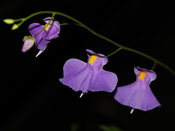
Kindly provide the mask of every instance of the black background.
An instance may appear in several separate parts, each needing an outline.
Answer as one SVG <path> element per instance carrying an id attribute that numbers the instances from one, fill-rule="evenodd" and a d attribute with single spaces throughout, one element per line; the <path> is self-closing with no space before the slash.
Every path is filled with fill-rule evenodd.
<path id="1" fill-rule="evenodd" d="M 35 56 L 38 51 L 34 46 L 29 52 L 21 53 L 23 35 L 29 35 L 28 29 L 28 25 L 34 22 L 42 23 L 44 18 L 51 15 L 42 15 L 34 17 L 27 21 L 17 30 L 11 32 L 11 25 L 7 25 L 2 22 L 4 18 L 18 18 L 25 17 L 35 12 L 43 10 L 59 11 L 72 16 L 79 20 L 97 32 L 102 34 L 121 44 L 141 51 L 154 57 L 170 66 L 171 68 L 175 69 L 174 52 L 175 37 L 174 4 L 167 2 L 158 2 L 137 0 L 93 1 L 67 1 L 69 0 L 56 1 L 48 0 L 39 2 L 31 0 L 21 0 L 15 1 L 9 0 L 7 1 L 2 1 L 0 7 L 1 46 L 0 50 L 1 66 L 0 107 L 1 111 L 0 116 L 1 121 L 0 126 L 0 131 L 15 131 L 40 130 L 69 131 L 74 123 L 79 125 L 79 130 L 86 131 L 98 131 L 100 124 L 108 125 L 112 124 L 117 126 L 124 130 L 128 131 L 132 130 L 136 131 L 153 130 L 170 130 L 174 129 L 174 102 L 175 76 L 157 64 L 155 71 L 158 77 L 155 81 L 151 83 L 152 90 L 162 106 L 162 107 L 146 112 L 135 110 L 132 115 L 129 114 L 130 108 L 119 104 L 113 97 L 113 93 L 99 92 L 89 92 L 79 99 L 80 92 L 75 92 L 68 87 L 62 85 L 58 79 L 63 77 L 62 68 L 66 60 L 73 58 L 77 58 L 87 62 L 86 49 L 90 49 L 96 52 L 107 55 L 116 50 L 118 48 L 105 41 L 94 36 L 87 31 L 79 27 L 72 25 L 61 27 L 60 37 L 50 43 L 47 49 L 37 59 Z M 103 68 L 116 73 L 119 79 L 118 86 L 129 84 L 136 80 L 133 71 L 134 66 L 138 66 L 150 69 L 154 63 L 146 58 L 127 51 L 122 51 L 110 57 L 108 64 Z M 61 23 L 73 23 L 72 21 L 60 16 L 54 16 Z"/>

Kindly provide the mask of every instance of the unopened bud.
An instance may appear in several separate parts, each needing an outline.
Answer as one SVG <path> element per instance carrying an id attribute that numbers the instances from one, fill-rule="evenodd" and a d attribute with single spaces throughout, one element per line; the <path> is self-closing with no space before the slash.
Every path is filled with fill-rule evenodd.
<path id="1" fill-rule="evenodd" d="M 4 19 L 3 21 L 7 24 L 13 24 L 15 21 L 12 19 Z"/>
<path id="2" fill-rule="evenodd" d="M 35 37 L 29 36 L 25 36 L 23 39 L 24 43 L 22 48 L 22 52 L 25 52 L 32 48 L 32 46 L 33 46 L 35 41 L 34 38 Z"/>
<path id="3" fill-rule="evenodd" d="M 19 25 L 18 24 L 15 24 L 12 26 L 12 30 L 15 30 L 19 28 Z"/>

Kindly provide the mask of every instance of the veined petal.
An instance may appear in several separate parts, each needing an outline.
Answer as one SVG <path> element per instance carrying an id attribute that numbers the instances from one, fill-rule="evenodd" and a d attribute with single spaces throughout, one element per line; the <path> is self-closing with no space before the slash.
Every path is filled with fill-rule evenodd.
<path id="1" fill-rule="evenodd" d="M 44 36 L 44 38 L 50 40 L 58 38 L 59 36 L 57 33 L 57 29 L 53 26 L 49 28 L 48 31 L 44 31 L 46 32 Z"/>
<path id="2" fill-rule="evenodd" d="M 68 60 L 65 64 L 63 68 L 64 78 L 59 79 L 63 84 L 68 86 L 74 90 L 77 91 L 81 90 L 82 92 L 86 92 L 89 85 L 90 77 L 92 75 L 89 75 L 91 71 L 87 68 L 87 64 L 84 62 L 77 59 L 72 59 Z"/>
<path id="3" fill-rule="evenodd" d="M 115 88 L 117 85 L 118 79 L 116 75 L 116 74 L 113 73 L 108 71 L 104 71 L 103 69 L 99 70 L 98 72 L 94 72 L 89 86 L 88 90 L 93 91 L 101 91 L 112 92 Z"/>
<path id="4" fill-rule="evenodd" d="M 50 40 L 49 40 L 42 38 L 41 38 L 39 42 L 38 42 L 36 46 L 37 48 L 38 49 L 42 51 L 42 49 L 43 51 L 49 42 L 50 44 Z"/>
<path id="5" fill-rule="evenodd" d="M 65 64 L 64 63 L 63 71 L 64 77 L 69 76 L 67 75 L 75 74 L 79 72 L 84 69 L 87 65 L 86 63 L 78 59 L 76 59 L 72 58 L 72 59 L 67 60 Z"/>
<path id="6" fill-rule="evenodd" d="M 87 69 L 89 68 L 84 68 L 84 69 L 80 71 L 77 73 L 69 75 L 59 80 L 63 83 L 63 84 L 68 86 L 74 90 L 74 91 L 78 91 L 87 92 L 88 90 L 89 85 L 92 74 L 91 70 Z"/>
<path id="7" fill-rule="evenodd" d="M 160 106 L 160 104 L 155 97 L 150 89 L 150 87 L 142 87 L 147 85 L 142 85 L 142 83 L 138 82 L 134 82 L 136 83 L 132 83 L 132 84 L 120 87 L 117 88 L 117 92 L 114 98 L 119 102 L 124 105 L 129 106 L 135 109 L 139 109 L 145 111 L 150 110 L 158 106 Z"/>
<path id="8" fill-rule="evenodd" d="M 48 27 L 48 29 L 44 31 L 48 32 L 46 33 L 48 34 L 44 37 L 47 39 L 54 39 L 56 34 L 58 38 L 58 34 L 60 33 L 60 23 L 58 21 L 52 20 L 49 25 L 47 25 Z M 48 17 L 44 19 L 44 22 L 47 24 L 48 24 L 51 18 L 52 17 Z"/>
<path id="9" fill-rule="evenodd" d="M 36 46 L 38 44 L 41 39 L 42 37 L 43 39 L 43 36 L 44 32 L 42 31 L 41 33 L 41 31 L 44 27 L 45 26 L 38 24 L 40 23 L 32 23 L 34 24 L 30 24 L 28 28 L 29 30 L 29 31 L 34 38 L 35 36 L 35 40 Z"/>
<path id="10" fill-rule="evenodd" d="M 146 91 L 148 93 L 143 93 L 143 95 L 140 99 L 142 100 L 140 101 L 145 101 L 141 104 L 140 105 L 140 109 L 144 110 L 145 111 L 153 109 L 156 107 L 161 106 L 159 102 L 152 92 L 149 86 L 148 88 L 147 86 Z"/>

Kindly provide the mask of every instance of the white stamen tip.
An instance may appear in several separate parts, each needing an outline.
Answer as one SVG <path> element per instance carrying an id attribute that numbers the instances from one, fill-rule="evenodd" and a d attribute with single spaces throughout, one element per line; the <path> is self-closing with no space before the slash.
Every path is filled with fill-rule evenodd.
<path id="1" fill-rule="evenodd" d="M 133 107 L 130 112 L 131 115 L 134 111 Z"/>
<path id="2" fill-rule="evenodd" d="M 84 93 L 82 92 L 80 95 L 80 99 L 82 97 Z"/>
<path id="3" fill-rule="evenodd" d="M 43 51 L 40 50 L 35 57 L 38 57 Z"/>
<path id="4" fill-rule="evenodd" d="M 45 50 L 47 46 L 46 45 L 44 49 L 39 51 L 35 57 L 37 57 Z"/>

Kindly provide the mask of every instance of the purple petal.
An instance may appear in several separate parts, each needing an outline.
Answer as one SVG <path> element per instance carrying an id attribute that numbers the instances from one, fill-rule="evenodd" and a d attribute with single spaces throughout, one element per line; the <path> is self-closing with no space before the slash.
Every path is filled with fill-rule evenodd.
<path id="1" fill-rule="evenodd" d="M 68 76 L 58 80 L 60 80 L 60 82 L 61 82 L 65 85 L 69 86 L 71 88 L 75 91 L 78 91 L 87 92 L 88 90 L 89 85 L 92 73 L 89 73 L 91 72 L 87 69 L 89 68 L 86 68 L 84 69 L 79 72 L 75 74 L 72 74 Z"/>
<path id="2" fill-rule="evenodd" d="M 115 88 L 117 84 L 118 80 L 117 76 L 115 76 L 117 75 L 111 72 L 105 71 L 102 69 L 97 72 L 94 72 L 92 78 L 91 82 L 89 86 L 88 90 L 93 91 L 103 91 L 112 92 Z"/>
<path id="3" fill-rule="evenodd" d="M 65 64 L 64 65 L 63 69 L 64 77 L 69 76 L 67 75 L 75 74 L 79 72 L 84 69 L 87 65 L 86 63 L 78 59 L 76 59 L 72 58 L 72 59 L 67 60 Z"/>
<path id="4" fill-rule="evenodd" d="M 150 89 L 150 87 L 149 86 L 145 87 L 141 86 L 142 84 L 139 82 L 135 82 L 135 83 L 125 86 L 119 87 L 117 88 L 117 92 L 114 98 L 119 102 L 124 105 L 129 106 L 135 109 L 139 109 L 145 111 L 150 110 L 158 106 L 160 106 L 160 104 L 155 97 Z"/>
<path id="5" fill-rule="evenodd" d="M 52 17 L 47 17 L 42 20 L 46 23 L 48 23 Z M 53 21 L 52 19 L 51 24 Z"/>
<path id="6" fill-rule="evenodd" d="M 39 42 L 38 42 L 36 46 L 38 48 L 36 49 L 43 50 L 44 50 L 48 43 L 50 43 L 50 40 L 49 40 L 42 38 L 41 38 Z"/>
<path id="7" fill-rule="evenodd" d="M 46 32 L 46 34 L 45 38 L 48 39 L 52 39 L 57 38 L 59 33 L 60 33 L 60 23 L 57 21 L 52 20 L 50 23 L 50 25 L 48 29 L 44 31 Z M 46 24 L 49 23 L 49 22 L 51 18 L 52 17 L 48 17 L 44 19 L 44 20 Z"/>
<path id="8" fill-rule="evenodd" d="M 97 53 L 95 53 L 91 50 L 90 49 L 86 49 L 86 51 L 89 58 L 91 55 L 95 55 Z"/>
<path id="9" fill-rule="evenodd" d="M 56 39 L 58 36 L 59 38 L 58 31 L 54 26 L 50 26 L 48 30 L 43 32 L 45 32 L 44 38 L 49 40 Z"/>
<path id="10" fill-rule="evenodd" d="M 137 76 L 141 71 L 141 68 L 137 66 L 135 67 L 134 68 L 134 72 Z"/>
<path id="11" fill-rule="evenodd" d="M 60 23 L 58 21 L 52 20 L 50 23 L 51 25 L 55 26 L 58 30 L 59 32 L 60 30 Z M 50 21 L 51 17 L 48 17 L 44 19 L 44 21 L 46 24 L 50 22 L 48 21 Z"/>
<path id="12" fill-rule="evenodd" d="M 44 30 L 44 35 L 42 36 L 46 39 L 50 40 L 54 39 L 58 37 L 59 31 L 54 25 L 50 25 L 48 29 L 46 30 Z"/>
<path id="13" fill-rule="evenodd" d="M 157 77 L 156 73 L 153 71 L 149 72 L 146 73 L 149 75 L 149 76 L 151 80 L 152 81 L 156 79 Z"/>
<path id="14" fill-rule="evenodd" d="M 40 23 L 32 23 L 34 24 L 30 24 L 28 28 L 29 30 L 29 31 L 34 38 L 35 36 L 35 40 L 36 46 L 38 44 L 41 39 L 42 37 L 43 39 L 44 32 L 42 32 L 44 31 L 40 32 L 44 27 L 45 26 L 38 24 Z"/>
<path id="15" fill-rule="evenodd" d="M 51 20 L 51 18 L 53 17 L 47 17 L 42 20 L 47 24 L 48 22 L 49 24 L 50 19 L 51 21 L 50 24 L 53 24 L 54 20 L 55 19 Z"/>
<path id="16" fill-rule="evenodd" d="M 99 57 L 101 59 L 102 63 L 102 65 L 104 65 L 108 63 L 108 59 L 105 55 L 104 57 Z M 102 54 L 98 54 L 98 56 L 100 56 Z"/>
<path id="17" fill-rule="evenodd" d="M 88 70 L 87 65 L 86 63 L 77 59 L 71 59 L 69 60 L 65 63 L 65 64 L 63 68 L 64 78 L 58 80 L 63 83 L 63 84 L 68 86 L 74 90 L 77 91 L 81 90 L 82 92 L 86 92 L 89 84 L 90 78 L 91 75 L 89 75 L 90 71 Z"/>

